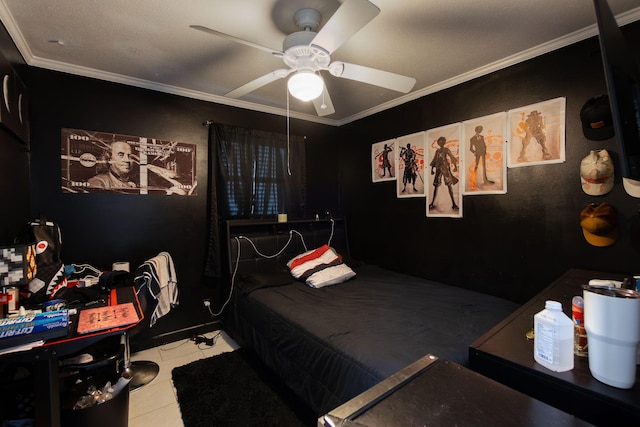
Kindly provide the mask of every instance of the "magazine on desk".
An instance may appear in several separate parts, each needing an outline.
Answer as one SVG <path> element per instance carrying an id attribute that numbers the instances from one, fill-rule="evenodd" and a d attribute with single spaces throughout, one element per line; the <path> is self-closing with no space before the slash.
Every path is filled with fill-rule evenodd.
<path id="1" fill-rule="evenodd" d="M 77 334 L 85 334 L 98 331 L 126 326 L 136 323 L 140 320 L 133 303 L 130 302 L 121 304 L 105 306 L 81 310 L 79 314 L 77 330 Z"/>

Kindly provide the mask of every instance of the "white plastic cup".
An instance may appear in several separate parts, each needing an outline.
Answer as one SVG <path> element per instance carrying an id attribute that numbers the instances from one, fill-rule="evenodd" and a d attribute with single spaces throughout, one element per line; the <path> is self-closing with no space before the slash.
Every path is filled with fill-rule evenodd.
<path id="1" fill-rule="evenodd" d="M 589 344 L 589 368 L 594 378 L 606 384 L 623 389 L 628 389 L 634 387 L 636 376 L 636 368 L 638 345 L 640 341 L 640 293 L 632 290 L 613 288 L 586 287 L 583 292 L 585 325 Z"/>

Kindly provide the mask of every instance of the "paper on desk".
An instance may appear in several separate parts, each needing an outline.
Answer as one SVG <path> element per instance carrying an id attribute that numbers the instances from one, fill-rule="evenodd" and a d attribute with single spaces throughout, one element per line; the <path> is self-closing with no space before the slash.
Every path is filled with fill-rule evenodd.
<path id="1" fill-rule="evenodd" d="M 0 350 L 0 355 L 29 350 L 33 348 L 42 346 L 44 344 L 44 340 L 38 340 L 36 341 L 18 345 L 16 346 L 5 348 Z"/>

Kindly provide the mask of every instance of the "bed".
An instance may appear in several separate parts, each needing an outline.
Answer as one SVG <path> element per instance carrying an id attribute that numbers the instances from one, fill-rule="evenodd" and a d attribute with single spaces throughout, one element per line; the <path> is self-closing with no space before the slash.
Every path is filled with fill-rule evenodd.
<path id="1" fill-rule="evenodd" d="M 503 299 L 419 278 L 354 261 L 349 255 L 346 222 L 342 219 L 325 220 L 278 223 L 266 221 L 228 221 L 226 229 L 230 283 L 229 300 L 223 312 L 223 327 L 241 346 L 249 348 L 285 381 L 292 390 L 320 415 L 340 405 L 429 353 L 468 366 L 468 345 L 517 308 L 517 304 Z M 326 244 L 333 248 L 356 275 L 347 281 L 329 286 L 314 288 L 299 280 L 293 278 L 286 264 L 293 258 Z"/>

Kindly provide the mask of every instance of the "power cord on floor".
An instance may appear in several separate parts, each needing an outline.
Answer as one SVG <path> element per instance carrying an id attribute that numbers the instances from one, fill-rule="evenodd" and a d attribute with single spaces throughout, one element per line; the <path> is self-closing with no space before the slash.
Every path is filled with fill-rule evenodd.
<path id="1" fill-rule="evenodd" d="M 196 345 L 205 344 L 208 346 L 214 346 L 216 342 L 219 336 L 220 336 L 220 332 L 219 332 L 211 338 L 208 338 L 205 336 L 200 335 L 192 337 L 191 339 Z"/>

